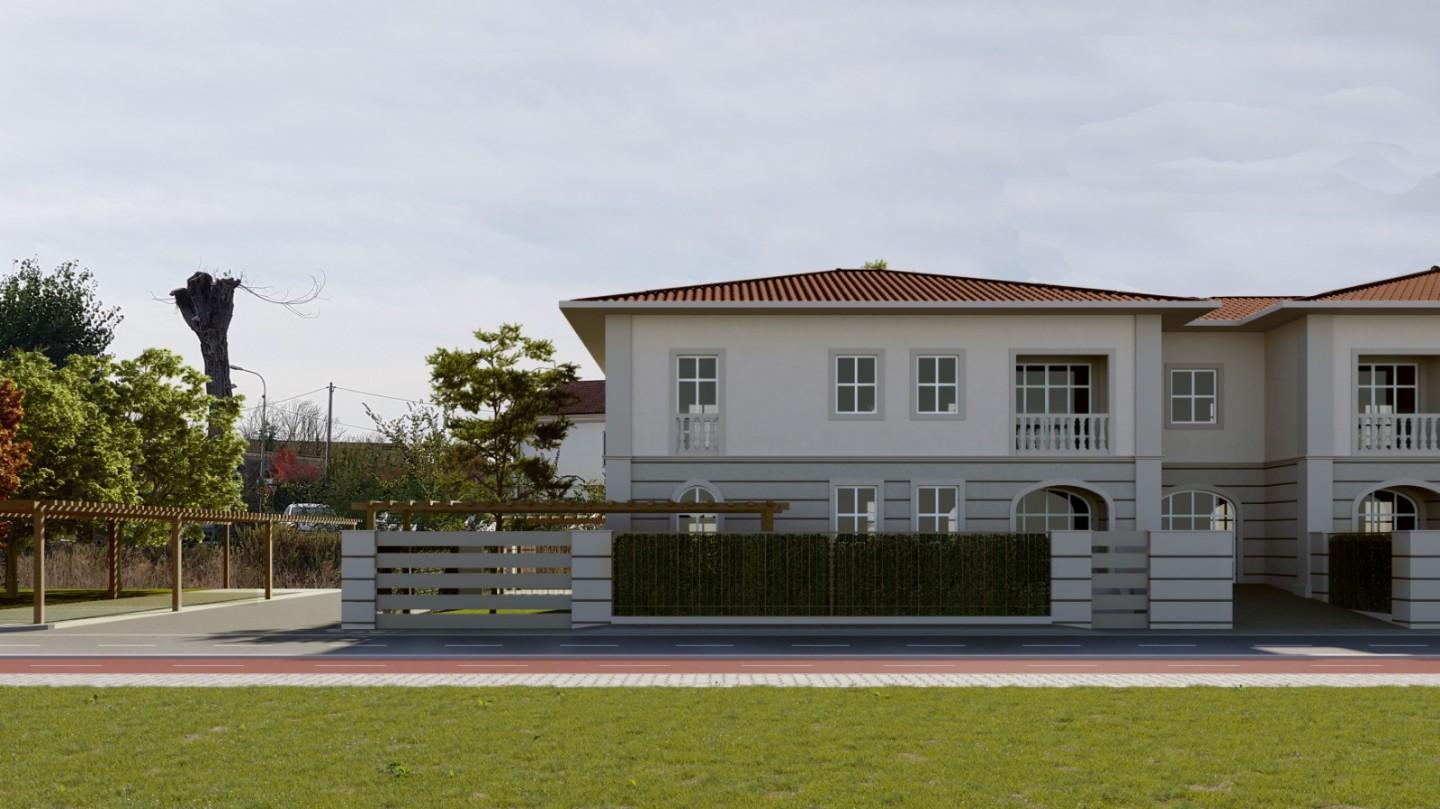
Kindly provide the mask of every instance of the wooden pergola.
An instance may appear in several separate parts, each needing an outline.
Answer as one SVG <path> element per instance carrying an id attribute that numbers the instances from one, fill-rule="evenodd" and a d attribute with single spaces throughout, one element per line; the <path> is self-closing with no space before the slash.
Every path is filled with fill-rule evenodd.
<path id="1" fill-rule="evenodd" d="M 119 597 L 119 546 L 122 524 L 128 522 L 171 525 L 170 545 L 172 610 L 179 611 L 182 605 L 183 558 L 181 538 L 183 527 L 188 524 L 217 525 L 223 527 L 222 588 L 230 585 L 231 526 L 238 524 L 261 525 L 264 533 L 264 598 L 270 599 L 273 591 L 274 523 L 296 523 L 330 525 L 353 528 L 359 521 L 351 518 L 306 515 L 302 516 L 255 512 L 116 504 L 79 501 L 28 500 L 20 501 L 0 500 L 0 517 L 27 518 L 33 522 L 33 624 L 43 624 L 45 615 L 45 527 L 47 519 L 105 522 L 108 527 L 108 568 L 107 593 L 110 598 Z M 7 549 L 7 587 L 18 580 L 18 537 L 11 535 Z"/>
<path id="2" fill-rule="evenodd" d="M 352 510 L 365 512 L 367 528 L 377 528 L 377 515 L 382 512 L 397 512 L 401 513 L 403 529 L 409 530 L 413 514 L 446 514 L 541 515 L 551 522 L 570 524 L 602 522 L 606 514 L 759 514 L 762 532 L 773 533 L 775 515 L 787 511 L 790 503 L 782 501 L 738 501 L 695 503 L 685 503 L 670 501 L 538 501 L 508 502 L 371 500 L 352 504 Z"/>

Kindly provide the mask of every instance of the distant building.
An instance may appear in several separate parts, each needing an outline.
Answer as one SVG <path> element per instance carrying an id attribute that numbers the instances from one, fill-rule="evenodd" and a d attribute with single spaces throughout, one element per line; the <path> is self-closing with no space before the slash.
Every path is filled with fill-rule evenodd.
<path id="1" fill-rule="evenodd" d="M 582 380 L 570 386 L 569 390 L 575 397 L 575 401 L 561 413 L 571 422 L 571 426 L 556 455 L 559 474 L 574 475 L 588 482 L 604 483 L 605 419 L 606 384 L 604 380 Z"/>

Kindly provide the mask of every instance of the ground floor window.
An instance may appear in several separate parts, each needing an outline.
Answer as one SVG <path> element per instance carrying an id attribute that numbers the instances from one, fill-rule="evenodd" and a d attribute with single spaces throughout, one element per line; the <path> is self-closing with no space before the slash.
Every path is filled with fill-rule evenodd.
<path id="1" fill-rule="evenodd" d="M 835 524 L 837 533 L 855 533 L 860 534 L 876 532 L 878 527 L 878 486 L 869 486 L 844 485 L 835 487 Z"/>
<path id="2" fill-rule="evenodd" d="M 1419 513 L 1417 505 L 1410 497 L 1392 490 L 1380 490 L 1367 495 L 1361 500 L 1359 510 L 1359 530 L 1368 533 L 1377 533 L 1419 530 Z"/>
<path id="3" fill-rule="evenodd" d="M 681 533 L 718 533 L 719 514 L 713 513 L 705 513 L 697 511 L 696 513 L 684 513 L 676 515 L 677 531 Z M 676 498 L 677 502 L 702 504 L 716 502 L 715 494 L 703 486 L 695 485 L 687 488 Z"/>
<path id="4" fill-rule="evenodd" d="M 1205 491 L 1184 491 L 1170 494 L 1162 499 L 1161 529 L 1180 531 L 1233 531 L 1235 526 L 1235 508 L 1226 498 Z"/>
<path id="5" fill-rule="evenodd" d="M 922 533 L 956 533 L 959 529 L 959 489 L 955 486 L 935 486 L 925 485 L 916 487 L 916 529 Z"/>
<path id="6" fill-rule="evenodd" d="M 1028 533 L 1040 533 L 1059 530 L 1090 530 L 1092 526 L 1092 509 L 1090 503 L 1078 494 L 1061 488 L 1051 488 L 1034 491 L 1022 497 L 1016 508 L 1015 521 L 1017 531 Z"/>

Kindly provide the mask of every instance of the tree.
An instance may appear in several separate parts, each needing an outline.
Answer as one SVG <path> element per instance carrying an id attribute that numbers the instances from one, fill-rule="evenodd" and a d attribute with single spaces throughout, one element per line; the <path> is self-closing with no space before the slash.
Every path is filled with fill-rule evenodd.
<path id="1" fill-rule="evenodd" d="M 862 269 L 871 270 L 888 270 L 888 262 L 882 258 L 865 262 Z"/>
<path id="2" fill-rule="evenodd" d="M 82 268 L 74 261 L 64 262 L 49 273 L 44 272 L 35 258 L 17 261 L 17 270 L 0 281 L 0 355 L 21 351 L 41 351 L 55 364 L 63 363 L 71 354 L 96 355 L 103 353 L 113 340 L 114 328 L 123 319 L 118 307 L 105 308 L 98 298 L 95 281 L 89 270 Z"/>
<path id="3" fill-rule="evenodd" d="M 20 474 L 29 467 L 29 443 L 19 439 L 19 429 L 24 417 L 24 394 L 9 379 L 0 379 L 0 499 L 8 499 L 20 488 Z M 13 598 L 18 595 L 18 579 L 17 548 L 7 541 L 12 527 L 8 521 L 0 521 L 0 541 L 4 541 L 6 561 L 5 575 L 7 595 Z"/>
<path id="4" fill-rule="evenodd" d="M 557 362 L 555 349 L 551 341 L 526 337 L 518 324 L 503 324 L 498 331 L 477 330 L 474 334 L 483 346 L 477 350 L 439 349 L 428 357 L 434 401 L 449 412 L 448 431 L 454 442 L 453 454 L 459 470 L 482 498 L 503 502 L 560 495 L 569 487 L 545 453 L 558 448 L 571 424 L 566 418 L 552 418 L 574 400 L 565 387 L 578 380 L 577 365 Z"/>
<path id="5" fill-rule="evenodd" d="M 394 458 L 393 495 L 389 499 L 415 499 L 419 500 L 450 499 L 461 493 L 456 490 L 466 482 L 454 464 L 453 445 L 447 436 L 441 412 L 432 407 L 410 404 L 405 415 L 389 420 L 383 419 L 366 406 L 366 411 L 387 443 Z"/>

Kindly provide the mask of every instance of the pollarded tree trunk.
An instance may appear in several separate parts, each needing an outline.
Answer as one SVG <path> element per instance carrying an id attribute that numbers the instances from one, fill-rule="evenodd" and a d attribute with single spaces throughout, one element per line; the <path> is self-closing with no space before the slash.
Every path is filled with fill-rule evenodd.
<path id="1" fill-rule="evenodd" d="M 234 292 L 241 282 L 238 278 L 215 278 L 204 272 L 196 272 L 188 279 L 185 288 L 173 290 L 171 294 L 187 324 L 199 339 L 205 372 L 209 378 L 207 393 L 218 398 L 226 398 L 232 395 L 228 349 L 228 329 L 234 312 Z M 212 432 L 217 428 L 212 424 Z"/>

